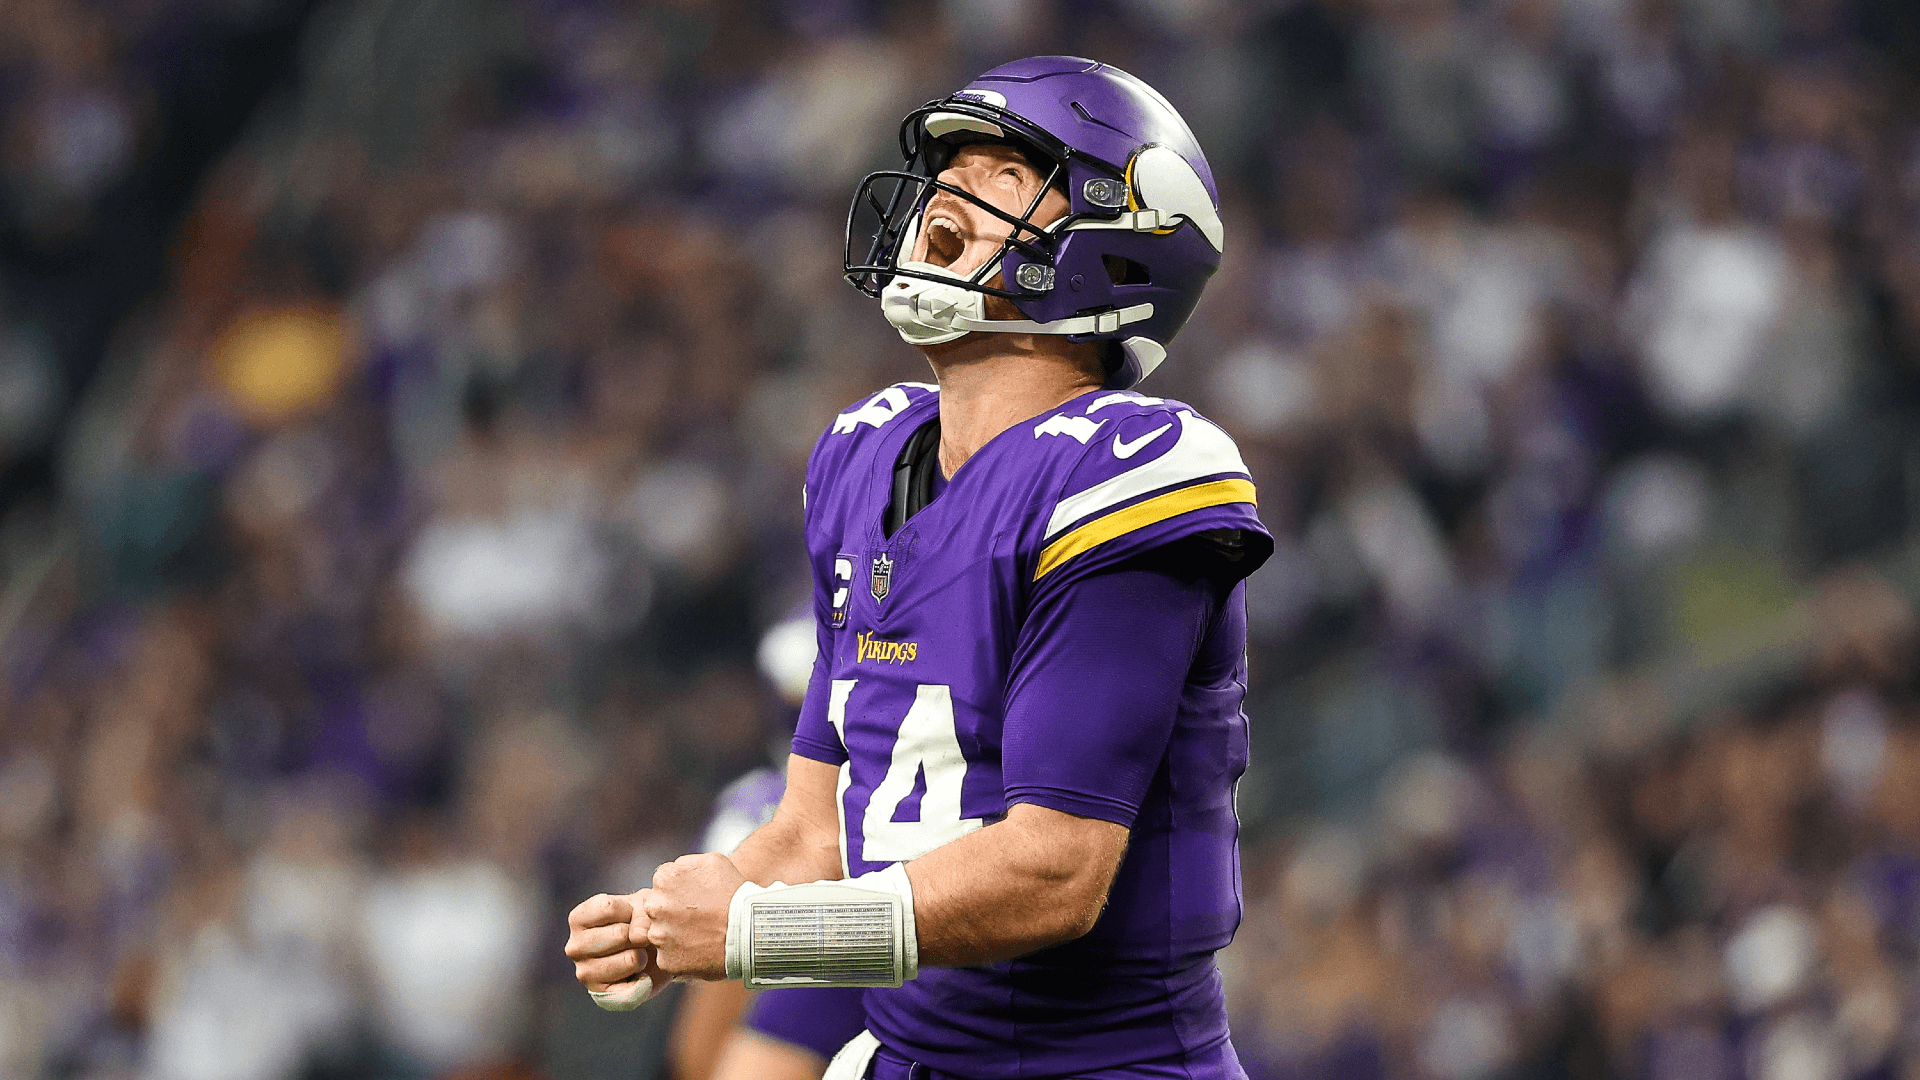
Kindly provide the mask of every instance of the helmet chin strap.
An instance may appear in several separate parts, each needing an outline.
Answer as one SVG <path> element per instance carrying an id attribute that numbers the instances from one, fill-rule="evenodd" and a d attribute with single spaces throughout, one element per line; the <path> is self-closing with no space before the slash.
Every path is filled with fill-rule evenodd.
<path id="1" fill-rule="evenodd" d="M 882 312 L 906 342 L 917 346 L 946 343 L 972 332 L 1019 333 L 1066 335 L 1115 332 L 1123 326 L 1151 318 L 1154 308 L 1148 302 L 1114 310 L 1047 322 L 990 319 L 985 316 L 985 294 L 959 285 L 919 278 L 896 277 L 882 292 Z M 970 280 L 938 264 L 904 260 L 896 264 L 901 268 L 963 282 Z"/>

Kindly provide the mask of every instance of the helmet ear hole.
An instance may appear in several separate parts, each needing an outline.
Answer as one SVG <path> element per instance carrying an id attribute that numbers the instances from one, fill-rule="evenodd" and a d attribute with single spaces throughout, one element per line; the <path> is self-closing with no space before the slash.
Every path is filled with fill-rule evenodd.
<path id="1" fill-rule="evenodd" d="M 1112 285 L 1151 285 L 1151 276 L 1147 266 L 1114 253 L 1101 256 Z"/>

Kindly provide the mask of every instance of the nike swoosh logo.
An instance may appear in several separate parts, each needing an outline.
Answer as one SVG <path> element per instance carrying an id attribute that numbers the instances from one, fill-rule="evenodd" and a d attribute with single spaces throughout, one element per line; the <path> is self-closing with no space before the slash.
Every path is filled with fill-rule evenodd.
<path id="1" fill-rule="evenodd" d="M 1142 449 L 1174 426 L 1169 422 L 1129 442 L 1116 433 L 1112 446 L 1115 457 L 1123 460 L 1133 457 Z"/>

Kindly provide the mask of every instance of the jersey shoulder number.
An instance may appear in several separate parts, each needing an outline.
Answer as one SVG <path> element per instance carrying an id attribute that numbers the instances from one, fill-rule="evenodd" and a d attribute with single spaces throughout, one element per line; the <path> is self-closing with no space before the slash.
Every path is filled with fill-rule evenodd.
<path id="1" fill-rule="evenodd" d="M 832 499 L 835 492 L 848 481 L 850 471 L 866 477 L 868 470 L 882 467 L 871 452 L 896 428 L 908 412 L 923 418 L 937 406 L 938 387 L 929 383 L 903 382 L 882 389 L 840 411 L 816 442 L 810 457 L 803 491 L 809 528 L 813 524 L 816 506 Z"/>
<path id="2" fill-rule="evenodd" d="M 938 393 L 937 384 L 905 382 L 889 386 L 837 415 L 829 430 L 828 435 L 846 435 L 858 433 L 862 426 L 877 429 L 882 428 L 906 411 L 917 401 Z"/>

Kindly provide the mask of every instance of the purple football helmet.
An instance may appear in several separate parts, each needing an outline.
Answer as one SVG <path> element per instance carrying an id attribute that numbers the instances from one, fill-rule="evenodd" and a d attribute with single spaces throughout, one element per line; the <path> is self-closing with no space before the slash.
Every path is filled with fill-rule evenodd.
<path id="1" fill-rule="evenodd" d="M 882 300 L 883 311 L 910 344 L 934 344 L 974 331 L 1061 334 L 1073 341 L 1114 341 L 1122 358 L 1108 385 L 1129 388 L 1157 367 L 1221 260 L 1223 233 L 1214 178 L 1193 134 L 1174 108 L 1146 83 L 1111 66 L 1076 57 L 1030 57 L 993 69 L 947 98 L 928 103 L 905 116 L 899 135 L 906 168 L 869 174 L 856 192 L 847 223 L 844 275 L 860 291 Z M 962 143 L 984 139 L 1004 140 L 1023 150 L 1070 202 L 1066 215 L 1047 226 L 1022 228 L 1039 206 L 1039 196 L 1018 219 L 936 178 Z M 937 189 L 956 196 L 1014 229 L 999 251 L 968 277 L 910 258 L 927 202 Z M 986 320 L 984 297 L 1009 299 L 1026 320 Z"/>

